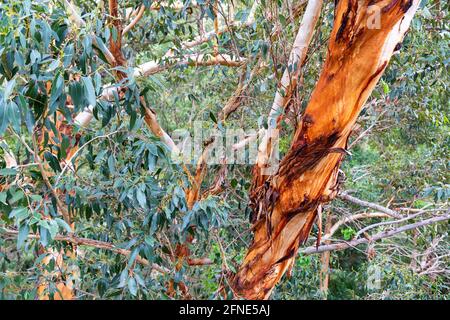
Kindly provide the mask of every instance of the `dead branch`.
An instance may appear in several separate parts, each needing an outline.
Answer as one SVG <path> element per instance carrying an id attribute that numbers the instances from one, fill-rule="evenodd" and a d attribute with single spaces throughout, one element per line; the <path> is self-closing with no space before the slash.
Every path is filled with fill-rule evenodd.
<path id="1" fill-rule="evenodd" d="M 71 243 L 75 245 L 92 247 L 100 249 L 108 250 L 128 257 L 131 253 L 131 251 L 126 249 L 119 248 L 114 245 L 110 243 L 91 239 L 77 237 L 73 235 L 56 235 L 54 238 L 55 241 L 62 241 Z M 146 266 L 149 266 L 153 269 L 163 274 L 170 273 L 170 270 L 164 267 L 158 265 L 154 263 L 150 264 L 147 260 L 137 255 L 136 260 L 137 262 Z M 18 231 L 4 228 L 0 228 L 0 235 L 8 237 L 13 237 L 18 235 Z M 40 239 L 40 235 L 35 234 L 31 234 L 27 236 L 30 239 Z"/>
<path id="2" fill-rule="evenodd" d="M 391 237 L 400 233 L 404 232 L 439 222 L 449 220 L 450 218 L 450 214 L 445 214 L 421 221 L 403 226 L 389 231 L 383 231 L 371 236 L 370 235 L 370 240 L 366 238 L 361 238 L 346 242 L 324 245 L 318 247 L 312 246 L 305 248 L 299 252 L 306 255 L 311 254 L 320 253 L 328 251 L 340 251 L 363 244 L 368 244 L 368 243 Z"/>
<path id="3" fill-rule="evenodd" d="M 416 217 L 425 213 L 429 211 L 425 210 L 422 210 L 424 211 L 420 211 L 414 214 L 409 215 L 398 220 L 388 221 L 381 222 L 370 225 L 358 231 L 358 232 L 355 236 L 357 237 L 367 231 L 376 227 L 382 226 L 385 225 L 399 224 L 399 223 L 416 218 Z"/>
<path id="4" fill-rule="evenodd" d="M 124 35 L 130 31 L 141 19 L 145 11 L 145 5 L 142 5 L 139 10 L 137 14 L 133 20 L 123 29 L 122 35 Z"/>

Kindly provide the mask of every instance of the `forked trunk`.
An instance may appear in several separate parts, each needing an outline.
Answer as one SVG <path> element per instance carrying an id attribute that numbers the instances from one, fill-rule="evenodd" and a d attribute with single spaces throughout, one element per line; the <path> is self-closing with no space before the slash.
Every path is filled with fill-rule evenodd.
<path id="1" fill-rule="evenodd" d="M 319 205 L 332 199 L 337 191 L 337 176 L 339 166 L 346 152 L 347 142 L 353 126 L 360 111 L 385 69 L 390 58 L 402 39 L 418 6 L 418 0 L 341 0 L 336 4 L 334 25 L 329 42 L 328 55 L 319 79 L 288 152 L 280 163 L 277 173 L 269 177 L 260 175 L 261 169 L 255 165 L 255 177 L 250 195 L 254 228 L 254 240 L 239 270 L 232 281 L 235 293 L 241 297 L 249 299 L 267 299 L 282 276 L 292 265 L 299 246 L 307 239 L 317 214 L 317 209 Z"/>

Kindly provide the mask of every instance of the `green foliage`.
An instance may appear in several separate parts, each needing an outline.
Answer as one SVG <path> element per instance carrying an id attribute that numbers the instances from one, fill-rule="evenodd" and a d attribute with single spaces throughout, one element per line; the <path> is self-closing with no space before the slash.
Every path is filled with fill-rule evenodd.
<path id="1" fill-rule="evenodd" d="M 140 96 L 155 111 L 162 126 L 168 132 L 183 128 L 191 131 L 194 120 L 202 120 L 205 127 L 256 129 L 263 127 L 298 24 L 298 19 L 291 23 L 289 10 L 282 1 L 262 4 L 274 17 L 258 8 L 256 21 L 248 28 L 236 28 L 193 49 L 187 49 L 181 44 L 198 36 L 197 18 L 202 15 L 207 30 L 211 30 L 214 14 L 209 2 L 199 1 L 199 8 L 191 8 L 188 0 L 181 11 L 165 7 L 147 12 L 137 26 L 127 34 L 123 48 L 128 67 L 112 68 L 106 59 L 109 40 L 117 37 L 117 31 L 110 26 L 101 1 L 74 1 L 87 25 L 75 28 L 62 1 L 5 0 L 0 6 L 0 299 L 36 299 L 38 283 L 49 282 L 48 291 L 52 297 L 57 293 L 55 284 L 62 279 L 73 281 L 77 299 L 167 299 L 167 283 L 172 280 L 175 285 L 174 299 L 182 297 L 181 283 L 186 284 L 192 298 L 220 299 L 222 286 L 228 289 L 223 264 L 235 272 L 250 243 L 248 195 L 252 174 L 252 165 L 228 165 L 227 189 L 218 196 L 207 196 L 188 209 L 185 191 L 190 182 L 183 167 L 171 161 L 170 150 L 144 126 L 144 108 Z M 449 170 L 448 19 L 448 4 L 424 0 L 399 53 L 395 56 L 362 113 L 350 142 L 368 129 L 352 148 L 342 167 L 346 177 L 341 187 L 354 192 L 363 199 L 390 206 L 435 209 L 448 207 L 450 193 Z M 441 299 L 449 296 L 449 273 L 428 274 L 413 265 L 414 254 L 426 251 L 435 238 L 443 237 L 436 246 L 448 253 L 448 226 L 444 223 L 376 244 L 331 254 L 329 291 L 326 295 L 329 299 Z M 301 89 L 296 93 L 293 109 L 282 124 L 280 147 L 281 154 L 287 152 L 299 114 L 306 106 L 326 55 L 326 44 L 333 21 L 333 2 L 326 2 L 304 69 Z M 134 78 L 131 67 L 152 60 L 168 64 L 162 57 L 171 47 L 174 60 L 187 54 L 212 52 L 216 40 L 221 53 L 247 57 L 247 65 L 239 69 L 220 66 L 200 67 L 176 65 L 150 77 Z M 273 299 L 323 299 L 326 293 L 320 291 L 321 255 L 300 256 L 296 259 L 291 278 L 284 278 L 273 294 Z M 172 256 L 177 245 L 185 243 L 190 235 L 196 240 L 188 245 L 192 256 L 210 258 L 212 265 L 193 267 L 184 262 L 176 269 Z M 239 83 L 250 83 L 240 108 L 225 121 L 220 121 L 218 114 Z M 129 256 L 94 246 L 73 245 L 55 238 L 72 234 L 112 245 L 117 249 L 130 251 Z M 366 210 L 337 199 L 324 209 L 338 218 Z M 367 269 L 373 265 L 382 267 L 381 289 L 367 289 Z M 351 241 L 363 223 L 345 224 L 334 236 L 336 241 Z M 95 119 L 88 128 L 79 127 L 73 119 L 90 105 Z M 235 21 L 245 22 L 251 2 L 235 1 Z M 66 223 L 55 197 L 56 189 L 75 224 Z M 203 190 L 212 183 L 220 168 L 210 166 L 202 186 Z M 77 249 L 76 257 L 63 254 L 64 271 L 59 269 L 57 260 L 50 252 L 68 252 Z M 122 87 L 124 93 L 107 100 L 102 95 L 105 90 Z M 141 258 L 168 270 L 162 274 L 140 262 Z M 12 154 L 20 166 L 6 168 L 6 154 Z M 39 144 L 39 156 L 49 177 L 46 182 L 35 156 Z M 136 8 L 142 1 L 118 1 L 121 7 Z M 251 78 L 250 74 L 261 61 L 267 66 Z M 308 245 L 314 245 L 318 229 L 314 228 Z M 128 76 L 120 81 L 113 76 L 117 70 Z M 16 230 L 14 237 L 6 236 L 6 230 Z M 274 33 L 281 25 L 282 33 Z M 143 1 L 148 8 L 152 1 Z M 375 256 L 367 253 L 374 248 Z"/>

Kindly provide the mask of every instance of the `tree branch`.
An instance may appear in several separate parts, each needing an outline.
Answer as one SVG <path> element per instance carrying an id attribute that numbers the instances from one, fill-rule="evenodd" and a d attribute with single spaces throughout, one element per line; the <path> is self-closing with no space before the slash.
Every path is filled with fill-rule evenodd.
<path id="1" fill-rule="evenodd" d="M 306 56 L 308 48 L 312 38 L 317 21 L 320 15 L 323 0 L 310 0 L 307 5 L 289 57 L 288 66 L 284 72 L 276 93 L 267 121 L 268 129 L 263 137 L 262 141 L 258 149 L 258 154 L 256 166 L 261 169 L 268 163 L 271 156 L 272 150 L 271 131 L 277 128 L 283 111 L 289 103 L 293 93 L 297 86 L 299 76 L 301 72 L 301 68 Z"/>
<path id="2" fill-rule="evenodd" d="M 203 59 L 192 59 L 192 54 L 190 60 L 188 55 L 184 60 L 183 58 L 177 63 L 174 65 L 187 65 L 191 64 L 195 61 L 194 65 L 198 66 L 203 65 L 215 65 L 219 64 L 231 66 L 238 66 L 242 65 L 244 59 L 240 58 L 238 60 L 234 59 L 227 55 L 222 55 L 214 60 L 207 61 L 203 61 Z M 150 75 L 167 69 L 171 65 L 162 65 L 154 61 L 150 61 L 139 66 L 134 69 L 134 77 Z M 196 38 L 195 40 L 186 42 L 181 45 L 182 48 L 187 49 L 199 45 L 208 41 L 217 35 L 214 30 L 211 32 Z M 81 126 L 87 126 L 92 119 L 92 114 L 93 106 L 90 106 L 75 117 L 74 122 Z M 253 24 L 255 20 L 255 13 L 259 4 L 259 0 L 255 0 L 248 17 L 245 23 L 236 23 L 237 28 L 241 26 L 247 27 Z M 71 17 L 75 20 L 77 25 L 81 26 L 85 26 L 85 22 L 81 19 L 71 3 L 66 0 L 64 0 L 68 8 L 71 13 Z M 113 92 L 118 88 L 114 88 L 109 90 L 104 90 L 103 97 L 108 99 L 113 96 Z M 107 59 L 109 57 L 111 61 L 110 64 L 114 66 L 117 62 L 112 54 L 108 49 Z M 169 49 L 163 57 L 171 57 L 173 50 Z M 227 28 L 219 29 L 219 34 L 230 30 Z M 96 37 L 92 37 L 95 41 Z"/>
<path id="3" fill-rule="evenodd" d="M 145 11 L 145 5 L 142 5 L 139 10 L 137 14 L 133 20 L 123 29 L 122 35 L 124 35 L 130 31 L 141 19 Z"/>
<path id="4" fill-rule="evenodd" d="M 367 207 L 384 213 L 392 217 L 397 218 L 401 218 L 402 216 L 395 211 L 377 204 L 362 200 L 352 196 L 344 192 L 340 192 L 337 196 L 338 198 L 351 202 L 360 206 Z"/>
<path id="5" fill-rule="evenodd" d="M 66 223 L 70 225 L 71 223 L 69 214 L 67 208 L 63 204 L 59 198 L 56 192 L 53 188 L 51 184 L 45 169 L 42 161 L 39 155 L 39 152 L 37 148 L 37 143 L 34 134 L 32 135 L 33 149 L 28 145 L 23 137 L 17 134 L 14 130 L 10 130 L 33 156 L 34 160 L 37 164 L 45 184 L 55 199 L 57 206 L 63 217 Z"/>
<path id="6" fill-rule="evenodd" d="M 108 3 L 109 3 L 110 21 L 111 25 L 115 28 L 117 35 L 115 41 L 112 35 L 109 40 L 110 45 L 110 49 L 116 61 L 116 65 L 113 67 L 120 66 L 126 66 L 126 61 L 121 50 L 122 46 L 122 23 L 119 14 L 118 0 L 109 0 Z M 122 71 L 116 71 L 116 75 L 120 80 L 126 77 L 126 74 Z"/>
<path id="7" fill-rule="evenodd" d="M 143 97 L 141 97 L 141 102 L 143 103 L 145 112 L 144 120 L 151 131 L 156 136 L 169 148 L 169 150 L 178 155 L 180 151 L 176 145 L 173 140 L 162 128 L 159 124 L 156 117 L 156 113 L 147 106 L 145 101 Z"/>
<path id="8" fill-rule="evenodd" d="M 391 237 L 397 234 L 421 227 L 425 226 L 450 219 L 450 214 L 445 215 L 438 216 L 428 219 L 424 220 L 414 223 L 403 226 L 393 230 L 380 232 L 374 235 L 369 237 L 369 239 L 365 238 L 356 239 L 351 241 L 320 246 L 316 248 L 316 246 L 311 246 L 304 249 L 299 252 L 306 255 L 330 251 L 341 251 L 348 248 L 357 246 L 363 244 L 368 244 L 368 243 Z"/>
<path id="9" fill-rule="evenodd" d="M 74 23 L 78 28 L 82 28 L 86 27 L 86 23 L 85 22 L 80 16 L 75 8 L 75 7 L 70 1 L 66 0 L 64 0 L 64 3 L 66 8 L 69 12 L 69 17 Z M 99 48 L 103 47 L 102 51 L 110 65 L 114 66 L 118 63 L 117 62 L 113 54 L 107 48 L 103 46 L 99 46 L 96 36 L 92 34 L 91 36 L 93 44 Z"/>
<path id="10" fill-rule="evenodd" d="M 56 235 L 53 240 L 59 241 L 63 241 L 71 243 L 80 246 L 85 246 L 108 250 L 128 257 L 131 253 L 131 251 L 126 249 L 119 248 L 114 245 L 110 243 L 91 239 L 77 237 L 73 235 L 63 236 L 65 235 Z M 148 266 L 157 271 L 163 274 L 170 273 L 170 270 L 164 267 L 158 265 L 154 263 L 150 263 L 145 259 L 137 255 L 136 261 L 141 264 Z M 3 228 L 0 228 L 0 234 L 6 236 L 17 236 L 19 232 L 15 230 Z M 30 239 L 40 239 L 40 236 L 36 234 L 31 234 L 27 236 Z"/>
<path id="11" fill-rule="evenodd" d="M 188 258 L 187 261 L 188 265 L 191 266 L 195 266 L 210 265 L 214 263 L 211 259 L 207 258 Z"/>
<path id="12" fill-rule="evenodd" d="M 150 61 L 140 65 L 134 69 L 134 76 L 139 77 L 152 75 L 163 71 L 168 69 L 173 66 L 206 66 L 221 65 L 231 67 L 237 67 L 241 66 L 245 63 L 245 59 L 240 57 L 236 58 L 226 54 L 221 54 L 217 56 L 212 56 L 205 54 L 191 54 L 174 60 L 161 63 L 154 61 Z"/>
<path id="13" fill-rule="evenodd" d="M 206 42 L 222 34 L 222 33 L 229 32 L 230 28 L 237 27 L 235 28 L 247 27 L 251 26 L 255 21 L 255 16 L 256 10 L 259 5 L 259 0 L 255 0 L 255 1 L 250 10 L 250 12 L 245 22 L 233 22 L 228 26 L 224 26 L 218 29 L 218 31 L 213 30 L 203 35 L 200 35 L 194 39 L 194 40 L 182 43 L 181 48 L 184 49 L 188 49 L 197 46 Z"/>
<path id="14" fill-rule="evenodd" d="M 327 240 L 331 238 L 336 231 L 344 224 L 352 222 L 357 220 L 369 218 L 383 218 L 390 217 L 390 216 L 384 213 L 380 213 L 376 212 L 377 213 L 366 213 L 356 214 L 351 216 L 347 216 L 335 223 L 330 229 L 323 237 L 323 240 Z"/>

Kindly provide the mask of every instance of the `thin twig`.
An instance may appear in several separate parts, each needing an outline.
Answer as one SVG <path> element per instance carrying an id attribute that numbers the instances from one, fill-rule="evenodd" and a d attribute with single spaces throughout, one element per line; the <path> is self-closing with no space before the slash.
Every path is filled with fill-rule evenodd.
<path id="1" fill-rule="evenodd" d="M 365 244 L 386 238 L 388 238 L 400 233 L 408 231 L 414 229 L 450 219 L 450 213 L 445 215 L 435 217 L 415 223 L 406 225 L 393 230 L 380 232 L 368 238 L 361 238 L 350 241 L 339 243 L 327 245 L 323 245 L 316 248 L 316 246 L 311 246 L 304 249 L 299 252 L 306 255 L 311 254 L 320 253 L 328 251 L 341 251 L 351 247 L 355 247 L 362 244 Z"/>
<path id="2" fill-rule="evenodd" d="M 52 194 L 56 201 L 57 206 L 61 213 L 66 223 L 70 224 L 70 217 L 68 211 L 59 198 L 56 192 L 53 188 L 51 184 L 43 164 L 41 159 L 38 154 L 37 145 L 36 139 L 34 135 L 32 135 L 32 139 L 34 150 L 28 145 L 23 137 L 17 134 L 14 130 L 10 130 L 33 156 L 35 161 L 37 164 L 42 176 L 44 182 Z"/>
<path id="3" fill-rule="evenodd" d="M 137 14 L 133 20 L 123 29 L 122 36 L 124 35 L 132 29 L 141 19 L 145 11 L 145 5 L 142 5 L 139 10 Z"/>
<path id="4" fill-rule="evenodd" d="M 59 181 L 64 174 L 67 169 L 70 165 L 72 161 L 81 150 L 88 145 L 94 141 L 98 139 L 106 138 L 112 135 L 116 134 L 121 131 L 120 130 L 116 130 L 116 131 L 109 133 L 109 134 L 97 136 L 93 138 L 84 144 L 79 148 L 74 153 L 66 162 L 66 163 L 61 172 L 56 179 L 55 184 L 56 185 L 57 185 Z"/>

